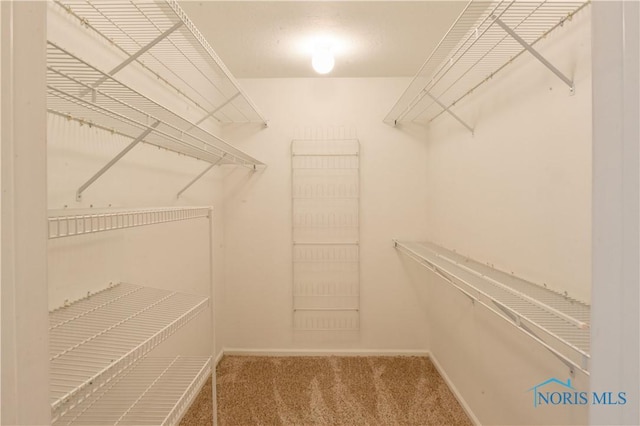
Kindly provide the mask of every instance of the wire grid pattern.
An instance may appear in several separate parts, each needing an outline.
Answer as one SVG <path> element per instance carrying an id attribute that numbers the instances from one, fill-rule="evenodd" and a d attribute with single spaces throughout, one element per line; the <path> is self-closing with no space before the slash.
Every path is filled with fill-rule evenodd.
<path id="1" fill-rule="evenodd" d="M 154 347 L 192 319 L 208 305 L 208 297 L 122 283 L 69 305 L 52 311 L 49 316 L 50 376 L 50 398 L 52 405 L 52 416 L 54 420 L 92 394 L 134 361 L 142 357 Z"/>
<path id="2" fill-rule="evenodd" d="M 590 334 L 588 320 L 589 306 L 544 288 L 485 266 L 475 269 L 479 263 L 465 259 L 461 259 L 454 253 L 430 243 L 396 241 L 396 246 L 415 259 L 428 265 L 432 271 L 449 281 L 462 285 L 463 292 L 475 300 L 484 299 L 496 306 L 518 325 L 553 347 L 559 350 L 579 367 L 586 368 L 585 361 L 589 358 Z M 534 333 L 524 325 L 525 323 L 535 328 L 540 334 Z M 573 316 L 578 312 L 578 317 Z"/>
<path id="3" fill-rule="evenodd" d="M 92 29 L 128 56 L 134 55 L 164 34 L 169 34 L 135 60 L 193 102 L 203 113 L 203 118 L 212 117 L 222 123 L 254 122 L 267 123 L 253 103 L 240 87 L 225 65 L 184 12 L 175 0 L 56 0 L 57 3 L 74 16 L 85 26 Z"/>
<path id="4" fill-rule="evenodd" d="M 49 112 L 75 119 L 84 123 L 106 129 L 131 138 L 136 138 L 144 132 L 151 129 L 150 133 L 143 139 L 144 142 L 213 163 L 224 157 L 222 163 L 249 166 L 264 164 L 234 147 L 222 139 L 206 131 L 101 71 L 52 42 L 47 42 L 47 104 Z"/>
<path id="5" fill-rule="evenodd" d="M 438 255 L 438 257 L 479 276 L 489 280 L 494 280 L 516 291 L 529 296 L 542 304 L 566 314 L 580 322 L 586 324 L 590 324 L 590 306 L 585 303 L 553 290 L 525 280 L 512 274 L 501 271 L 452 251 L 444 249 L 430 242 L 422 242 L 421 244 Z"/>
<path id="6" fill-rule="evenodd" d="M 62 216 L 49 216 L 48 221 L 48 234 L 50 239 L 128 228 L 162 223 L 208 217 L 210 213 L 210 208 L 204 207 L 197 207 L 193 208 L 175 208 L 147 210 L 123 211 L 108 213 Z"/>
<path id="7" fill-rule="evenodd" d="M 359 142 L 355 139 L 338 140 L 293 140 L 292 146 L 293 267 L 293 294 L 294 328 L 298 330 L 330 331 L 341 330 L 358 330 L 359 326 L 359 185 Z"/>
<path id="8" fill-rule="evenodd" d="M 491 2 L 485 1 L 470 1 L 459 17 L 428 58 L 403 94 L 385 117 L 385 122 L 430 122 L 444 112 L 430 95 L 448 107 L 452 107 L 482 84 L 486 82 L 526 50 L 494 21 L 494 17 L 498 18 L 530 45 L 534 45 L 555 29 L 563 25 L 590 2 L 583 1 L 526 1 L 504 0 Z"/>
<path id="9" fill-rule="evenodd" d="M 211 374 L 211 358 L 203 357 L 187 357 L 165 358 L 148 357 L 137 361 L 126 368 L 110 382 L 55 421 L 54 425 L 174 425 L 178 423 L 201 388 Z"/>

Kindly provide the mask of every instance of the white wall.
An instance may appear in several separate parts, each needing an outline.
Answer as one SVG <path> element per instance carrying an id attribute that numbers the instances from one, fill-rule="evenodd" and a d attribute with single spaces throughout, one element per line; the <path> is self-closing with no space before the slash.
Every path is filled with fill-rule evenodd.
<path id="1" fill-rule="evenodd" d="M 639 269 L 640 245 L 639 207 L 640 177 L 640 45 L 640 4 L 636 2 L 597 2 L 593 3 L 593 91 L 594 95 L 593 146 L 594 151 L 593 174 L 593 298 L 591 340 L 593 362 L 591 385 L 594 391 L 628 392 L 628 403 L 621 406 L 593 406 L 590 411 L 590 424 L 640 424 L 640 273 Z"/>
<path id="2" fill-rule="evenodd" d="M 559 290 L 581 300 L 590 302 L 591 262 L 591 113 L 590 12 L 588 8 L 536 46 L 543 55 L 575 81 L 576 93 L 571 96 L 567 86 L 529 55 L 524 55 L 454 108 L 456 113 L 476 128 L 473 136 L 451 117 L 441 116 L 430 125 L 427 145 L 427 235 L 430 240 L 506 271 Z M 534 341 L 481 307 L 472 305 L 467 298 L 430 273 L 424 272 L 421 278 L 428 282 L 430 350 L 482 424 L 583 424 L 587 422 L 587 407 L 534 407 L 529 388 L 551 377 L 565 380 L 570 377 L 568 368 Z M 578 372 L 572 380 L 576 389 L 588 391 L 588 377 Z"/>
<path id="3" fill-rule="evenodd" d="M 242 84 L 270 121 L 267 129 L 228 128 L 223 135 L 268 164 L 266 170 L 252 175 L 240 170 L 230 172 L 225 179 L 225 287 L 217 294 L 225 317 L 224 347 L 247 350 L 425 350 L 427 339 L 424 324 L 425 306 L 417 300 L 415 291 L 405 274 L 391 242 L 393 237 L 420 238 L 425 235 L 426 202 L 424 189 L 426 157 L 423 132 L 420 139 L 381 123 L 387 110 L 408 83 L 408 79 L 346 79 L 317 78 L 313 79 L 269 79 L 241 80 Z M 340 133 L 356 133 L 361 145 L 361 300 L 360 332 L 349 336 L 316 332 L 293 333 L 292 314 L 291 162 L 290 145 L 293 137 L 314 138 Z"/>
<path id="4" fill-rule="evenodd" d="M 1 236 L 0 326 L 0 361 L 1 400 L 0 424 L 49 424 L 50 417 L 48 387 L 48 340 L 46 336 L 48 325 L 47 309 L 46 232 L 46 187 L 45 66 L 46 9 L 44 2 L 0 2 L 2 24 L 0 40 L 0 58 L 2 97 L 1 169 L 2 173 Z"/>

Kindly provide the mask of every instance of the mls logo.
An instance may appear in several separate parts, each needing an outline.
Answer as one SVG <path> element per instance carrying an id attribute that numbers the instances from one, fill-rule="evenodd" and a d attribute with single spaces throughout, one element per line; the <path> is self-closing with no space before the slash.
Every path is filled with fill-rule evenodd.
<path id="1" fill-rule="evenodd" d="M 527 392 L 533 392 L 533 404 L 536 408 L 541 405 L 553 406 L 562 405 L 623 405 L 627 403 L 626 392 L 591 392 L 579 391 L 574 388 L 569 378 L 564 382 L 556 378 L 551 378 L 530 388 Z"/>

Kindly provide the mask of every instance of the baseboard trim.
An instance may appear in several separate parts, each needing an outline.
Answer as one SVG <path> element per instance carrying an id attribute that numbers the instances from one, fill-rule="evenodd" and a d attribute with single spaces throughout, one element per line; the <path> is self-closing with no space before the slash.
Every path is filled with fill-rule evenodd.
<path id="1" fill-rule="evenodd" d="M 430 359 L 436 368 L 438 372 L 446 383 L 450 389 L 473 424 L 477 426 L 481 426 L 482 425 L 458 390 L 436 358 L 431 352 L 427 352 L 427 355 Z"/>
<path id="2" fill-rule="evenodd" d="M 266 349 L 244 348 L 225 348 L 221 351 L 226 355 L 261 356 L 354 356 L 420 356 L 425 357 L 429 356 L 429 352 L 422 350 L 397 350 L 363 349 L 349 349 L 329 350 L 307 349 Z"/>
<path id="3" fill-rule="evenodd" d="M 224 349 L 223 349 L 221 350 L 220 350 L 214 360 L 214 365 L 213 367 L 215 371 L 215 369 L 223 357 L 225 353 Z"/>

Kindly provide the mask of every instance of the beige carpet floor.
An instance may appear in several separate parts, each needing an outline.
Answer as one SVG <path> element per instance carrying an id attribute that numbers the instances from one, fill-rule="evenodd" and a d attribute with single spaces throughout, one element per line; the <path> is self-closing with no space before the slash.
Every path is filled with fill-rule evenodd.
<path id="1" fill-rule="evenodd" d="M 419 357 L 258 357 L 224 356 L 217 368 L 217 386 L 218 422 L 222 425 L 471 425 L 470 421 L 444 381 L 428 358 Z M 211 384 L 207 383 L 181 423 L 186 426 L 211 424 Z"/>

